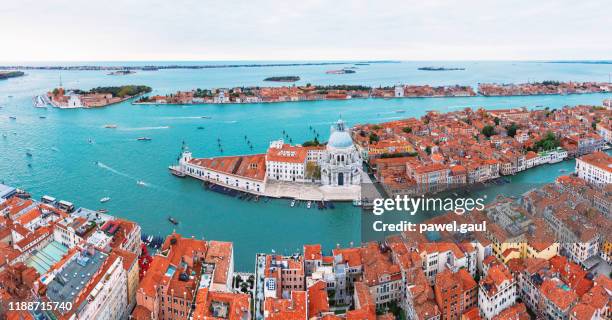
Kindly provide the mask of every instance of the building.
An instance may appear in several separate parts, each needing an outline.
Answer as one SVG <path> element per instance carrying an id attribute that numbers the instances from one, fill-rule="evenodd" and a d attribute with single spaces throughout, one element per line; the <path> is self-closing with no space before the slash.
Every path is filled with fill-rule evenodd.
<path id="1" fill-rule="evenodd" d="M 576 159 L 576 174 L 581 178 L 592 184 L 599 186 L 612 184 L 612 156 L 600 151 L 580 157 Z"/>
<path id="2" fill-rule="evenodd" d="M 183 238 L 180 234 L 173 233 L 167 237 L 161 248 L 160 252 L 154 256 L 140 283 L 136 295 L 136 308 L 131 312 L 134 319 L 165 319 L 186 318 L 192 310 L 192 305 L 198 289 L 205 287 L 211 283 L 210 277 L 201 277 L 206 272 L 204 260 L 206 256 L 208 245 L 205 241 L 189 238 Z"/>
<path id="3" fill-rule="evenodd" d="M 326 152 L 322 157 L 319 164 L 321 169 L 321 182 L 323 186 L 341 187 L 361 184 L 362 164 L 361 155 L 355 146 L 351 137 L 343 121 L 339 120 L 331 128 L 331 134 L 326 147 Z"/>
<path id="4" fill-rule="evenodd" d="M 272 141 L 266 155 L 266 174 L 268 179 L 272 180 L 298 182 L 305 182 L 307 158 L 308 154 L 307 149 L 299 146 L 292 146 L 288 144 L 285 144 L 283 140 L 279 140 L 275 141 Z"/>
<path id="5" fill-rule="evenodd" d="M 90 247 L 74 251 L 72 255 L 66 258 L 61 265 L 45 274 L 40 280 L 47 286 L 45 298 L 52 302 L 72 302 L 73 309 L 59 309 L 53 311 L 60 319 L 70 319 L 74 317 L 78 319 L 124 319 L 128 316 L 127 296 L 128 292 L 126 271 L 123 265 L 123 257 L 113 253 L 107 254 Z"/>
<path id="6" fill-rule="evenodd" d="M 480 281 L 478 295 L 480 312 L 484 319 L 491 320 L 497 315 L 505 309 L 515 304 L 517 297 L 517 286 L 515 280 L 505 265 L 501 264 L 495 264 L 488 271 L 485 278 Z"/>
<path id="7" fill-rule="evenodd" d="M 243 156 L 232 156 L 212 158 L 193 158 L 191 153 L 185 146 L 177 167 L 170 167 L 171 171 L 181 175 L 187 175 L 207 182 L 237 190 L 258 194 L 264 194 L 266 183 L 266 155 L 262 154 Z"/>
<path id="8" fill-rule="evenodd" d="M 441 319 L 460 319 L 462 314 L 469 309 L 477 305 L 478 290 L 478 286 L 476 282 L 468 272 L 463 268 L 454 273 L 449 270 L 446 270 L 436 275 L 434 289 L 436 302 L 441 312 Z"/>

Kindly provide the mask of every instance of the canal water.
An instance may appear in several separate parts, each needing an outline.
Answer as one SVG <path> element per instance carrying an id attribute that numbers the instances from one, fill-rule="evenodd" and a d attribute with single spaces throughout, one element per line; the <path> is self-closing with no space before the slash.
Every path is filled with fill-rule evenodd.
<path id="1" fill-rule="evenodd" d="M 92 209 L 107 208 L 111 214 L 138 222 L 147 234 L 164 235 L 174 230 L 186 236 L 234 242 L 236 270 L 252 271 L 256 252 L 274 251 L 289 254 L 300 250 L 305 243 L 322 243 L 326 251 L 338 245 L 346 246 L 360 242 L 361 211 L 350 204 L 340 204 L 333 210 L 306 209 L 304 205 L 292 208 L 286 200 L 247 202 L 204 190 L 198 181 L 172 177 L 166 168 L 176 161 L 182 142 L 186 142 L 196 157 L 204 157 L 264 152 L 271 140 L 282 138 L 283 129 L 296 144 L 313 138 L 312 126 L 325 141 L 331 124 L 341 116 L 349 125 L 386 121 L 423 115 L 428 110 L 451 111 L 469 107 L 498 108 L 548 106 L 552 108 L 580 104 L 599 104 L 612 94 L 484 98 L 378 99 L 242 105 L 164 106 L 135 106 L 127 102 L 101 109 L 81 110 L 34 109 L 31 96 L 44 93 L 59 84 L 60 71 L 29 70 L 24 77 L 0 81 L 0 134 L 6 134 L 5 138 L 0 137 L 0 182 L 26 189 L 38 197 L 47 194 Z M 296 75 L 301 77 L 299 84 L 340 84 L 393 85 L 397 83 L 475 85 L 479 82 L 517 82 L 549 80 L 606 81 L 612 65 L 572 64 L 551 64 L 536 62 L 404 62 L 359 66 L 356 74 L 328 75 L 325 71 L 343 66 L 312 66 L 143 71 L 128 76 L 111 76 L 103 71 L 61 71 L 63 87 L 86 89 L 98 86 L 140 84 L 152 86 L 155 94 L 164 94 L 180 89 L 257 85 L 275 85 L 261 81 L 267 76 Z M 560 169 L 573 170 L 572 161 L 540 167 L 510 178 L 519 185 L 550 182 L 561 173 Z M 465 67 L 466 71 L 431 72 L 415 70 L 421 66 Z M 493 194 L 519 192 L 514 183 L 497 186 L 487 192 Z M 169 215 L 180 221 L 176 227 L 167 221 Z M 117 129 L 105 129 L 104 124 L 117 124 Z M 110 196 L 111 201 L 101 204 L 99 199 Z M 137 137 L 150 137 L 151 141 L 137 141 Z M 245 139 L 245 135 L 253 146 L 252 151 Z"/>

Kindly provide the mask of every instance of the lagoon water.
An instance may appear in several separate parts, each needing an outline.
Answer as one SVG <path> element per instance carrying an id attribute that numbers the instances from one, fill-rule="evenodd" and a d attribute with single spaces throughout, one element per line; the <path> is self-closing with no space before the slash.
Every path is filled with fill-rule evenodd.
<path id="1" fill-rule="evenodd" d="M 101 109 L 81 110 L 36 109 L 32 107 L 32 96 L 43 93 L 59 85 L 60 71 L 27 70 L 24 77 L 0 81 L 0 134 L 6 133 L 7 138 L 0 138 L 0 182 L 26 189 L 37 197 L 47 194 L 93 209 L 106 208 L 114 215 L 137 221 L 147 234 L 164 235 L 174 230 L 185 235 L 200 238 L 234 241 L 236 270 L 253 270 L 254 253 L 271 251 L 288 254 L 300 250 L 304 243 L 321 243 L 327 251 L 339 244 L 360 243 L 361 211 L 349 204 L 337 205 L 335 210 L 291 208 L 286 200 L 247 202 L 204 190 L 196 180 L 172 177 L 166 168 L 176 161 L 183 140 L 197 157 L 241 154 L 265 151 L 270 140 L 281 138 L 284 129 L 296 144 L 313 138 L 309 125 L 317 130 L 325 141 L 331 124 L 341 116 L 348 124 L 385 121 L 422 115 L 428 110 L 451 111 L 469 107 L 495 108 L 548 106 L 552 108 L 580 104 L 599 104 L 612 94 L 484 98 L 379 99 L 243 105 L 135 106 L 127 102 Z M 328 75 L 324 71 L 345 66 L 314 66 L 190 69 L 142 71 L 126 76 L 112 76 L 103 71 L 61 71 L 63 87 L 87 89 L 98 86 L 129 84 L 144 84 L 154 88 L 153 94 L 165 94 L 181 89 L 277 84 L 261 81 L 268 76 L 297 75 L 303 79 L 297 83 L 388 85 L 403 83 L 442 85 L 451 84 L 475 85 L 479 82 L 519 82 L 548 80 L 607 81 L 612 65 L 582 64 L 553 64 L 537 62 L 404 62 L 359 66 L 356 74 Z M 551 181 L 560 174 L 559 169 L 573 170 L 573 161 L 568 161 L 557 165 L 540 167 L 512 177 L 513 183 L 493 188 L 489 193 L 521 193 L 530 184 Z M 430 72 L 416 70 L 418 66 L 466 67 L 465 71 Z M 171 64 L 167 62 L 114 62 L 107 65 L 146 64 Z M 169 214 L 181 222 L 177 227 L 167 221 Z M 118 129 L 104 129 L 104 124 L 117 124 Z M 153 138 L 148 142 L 135 141 L 142 136 Z M 113 200 L 102 205 L 99 200 L 107 196 Z M 247 146 L 244 136 L 254 145 L 253 151 Z M 217 147 L 217 138 L 221 141 L 223 152 Z M 147 185 L 139 186 L 137 180 L 143 180 Z M 196 62 L 176 62 L 192 65 Z"/>

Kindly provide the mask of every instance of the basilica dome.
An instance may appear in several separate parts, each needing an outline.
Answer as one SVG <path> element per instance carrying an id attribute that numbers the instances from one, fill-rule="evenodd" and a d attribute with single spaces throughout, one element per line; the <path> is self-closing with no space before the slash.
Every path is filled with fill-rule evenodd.
<path id="1" fill-rule="evenodd" d="M 331 147 L 339 149 L 346 148 L 353 146 L 353 142 L 351 136 L 347 131 L 343 121 L 339 119 L 333 127 L 332 125 L 332 131 L 329 139 L 327 145 Z"/>

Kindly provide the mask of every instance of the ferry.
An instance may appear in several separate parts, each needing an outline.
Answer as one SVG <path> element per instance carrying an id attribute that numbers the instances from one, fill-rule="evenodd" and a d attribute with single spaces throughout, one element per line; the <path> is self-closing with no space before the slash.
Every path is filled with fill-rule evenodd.
<path id="1" fill-rule="evenodd" d="M 112 199 L 109 197 L 104 197 L 100 199 L 100 202 L 103 203 L 110 201 Z"/>
<path id="2" fill-rule="evenodd" d="M 175 225 L 178 225 L 178 221 L 174 218 L 170 216 L 168 217 L 168 221 Z"/>
<path id="3" fill-rule="evenodd" d="M 152 139 L 148 137 L 141 137 L 137 138 L 137 141 L 151 141 Z"/>
<path id="4" fill-rule="evenodd" d="M 103 128 L 113 129 L 117 128 L 117 125 L 113 124 L 107 124 L 103 126 L 105 127 Z"/>
<path id="5" fill-rule="evenodd" d="M 170 173 L 178 177 L 182 177 L 181 178 L 186 176 L 184 172 L 181 171 L 179 166 L 169 166 Z"/>

